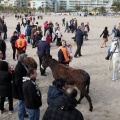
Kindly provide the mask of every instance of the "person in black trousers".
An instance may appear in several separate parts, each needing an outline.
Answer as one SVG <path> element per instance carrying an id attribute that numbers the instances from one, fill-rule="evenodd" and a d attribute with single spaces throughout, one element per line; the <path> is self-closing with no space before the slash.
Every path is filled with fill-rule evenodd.
<path id="1" fill-rule="evenodd" d="M 17 31 L 14 31 L 13 35 L 10 40 L 11 45 L 13 50 L 13 60 L 17 60 L 15 59 L 16 51 L 15 43 L 18 38 L 18 36 Z"/>
<path id="2" fill-rule="evenodd" d="M 7 38 L 7 27 L 5 22 L 4 21 L 3 29 L 4 37 L 3 35 L 3 40 L 6 40 Z"/>
<path id="3" fill-rule="evenodd" d="M 0 61 L 0 94 L 1 98 L 0 107 L 0 112 L 1 114 L 4 113 L 4 106 L 5 98 L 8 97 L 9 105 L 9 114 L 12 114 L 13 110 L 13 104 L 12 89 L 12 82 L 11 84 L 12 78 L 12 74 L 9 72 L 10 70 L 8 63 L 5 61 Z"/>
<path id="4" fill-rule="evenodd" d="M 82 56 L 81 53 L 81 47 L 83 43 L 83 36 L 87 34 L 83 32 L 79 26 L 76 32 L 75 38 L 77 46 L 77 49 L 75 53 L 74 57 L 77 58 L 81 56 Z"/>

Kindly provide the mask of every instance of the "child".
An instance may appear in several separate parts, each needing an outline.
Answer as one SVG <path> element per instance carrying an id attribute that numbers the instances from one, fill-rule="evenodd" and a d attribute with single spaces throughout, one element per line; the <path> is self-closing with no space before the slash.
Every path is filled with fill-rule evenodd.
<path id="1" fill-rule="evenodd" d="M 72 46 L 73 45 L 69 44 L 68 43 L 67 48 L 70 53 L 70 62 L 71 62 L 73 58 Z"/>

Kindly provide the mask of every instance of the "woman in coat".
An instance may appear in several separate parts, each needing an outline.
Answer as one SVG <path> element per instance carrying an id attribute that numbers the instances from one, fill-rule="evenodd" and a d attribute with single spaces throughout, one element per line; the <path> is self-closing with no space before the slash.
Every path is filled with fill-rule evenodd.
<path id="1" fill-rule="evenodd" d="M 109 31 L 108 33 L 108 28 L 106 26 L 105 28 L 101 35 L 100 34 L 100 38 L 103 34 L 103 42 L 101 47 L 102 49 L 105 44 L 105 48 L 106 46 L 107 48 L 106 43 L 108 41 Z"/>
<path id="2" fill-rule="evenodd" d="M 1 99 L 0 106 L 0 113 L 2 114 L 4 111 L 4 106 L 5 98 L 8 97 L 9 105 L 9 114 L 12 114 L 13 110 L 13 104 L 12 89 L 12 82 L 11 84 L 12 78 L 12 74 L 9 72 L 10 70 L 8 63 L 5 61 L 0 61 L 0 95 Z"/>

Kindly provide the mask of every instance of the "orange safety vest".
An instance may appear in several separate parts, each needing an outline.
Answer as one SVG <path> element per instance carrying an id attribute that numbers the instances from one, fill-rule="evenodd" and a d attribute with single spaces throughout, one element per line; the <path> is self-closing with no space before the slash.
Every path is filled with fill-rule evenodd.
<path id="1" fill-rule="evenodd" d="M 68 50 L 66 49 L 68 48 L 62 47 L 58 48 L 61 50 L 62 50 L 63 54 L 65 59 L 64 62 L 69 62 L 70 60 L 69 55 L 70 57 L 70 54 Z"/>
<path id="2" fill-rule="evenodd" d="M 25 40 L 20 38 L 15 42 L 15 47 L 18 48 L 22 48 L 20 49 L 26 50 L 26 45 L 27 45 Z"/>

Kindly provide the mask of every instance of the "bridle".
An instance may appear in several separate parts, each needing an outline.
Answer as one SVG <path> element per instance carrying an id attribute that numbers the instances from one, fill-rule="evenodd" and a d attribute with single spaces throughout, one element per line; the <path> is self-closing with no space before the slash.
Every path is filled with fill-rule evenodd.
<path id="1" fill-rule="evenodd" d="M 117 48 L 117 45 L 119 48 L 119 44 L 118 40 L 120 40 L 120 37 L 117 37 L 119 38 L 113 41 L 117 41 L 115 48 L 113 53 L 119 53 L 120 51 L 116 52 L 115 52 Z"/>

